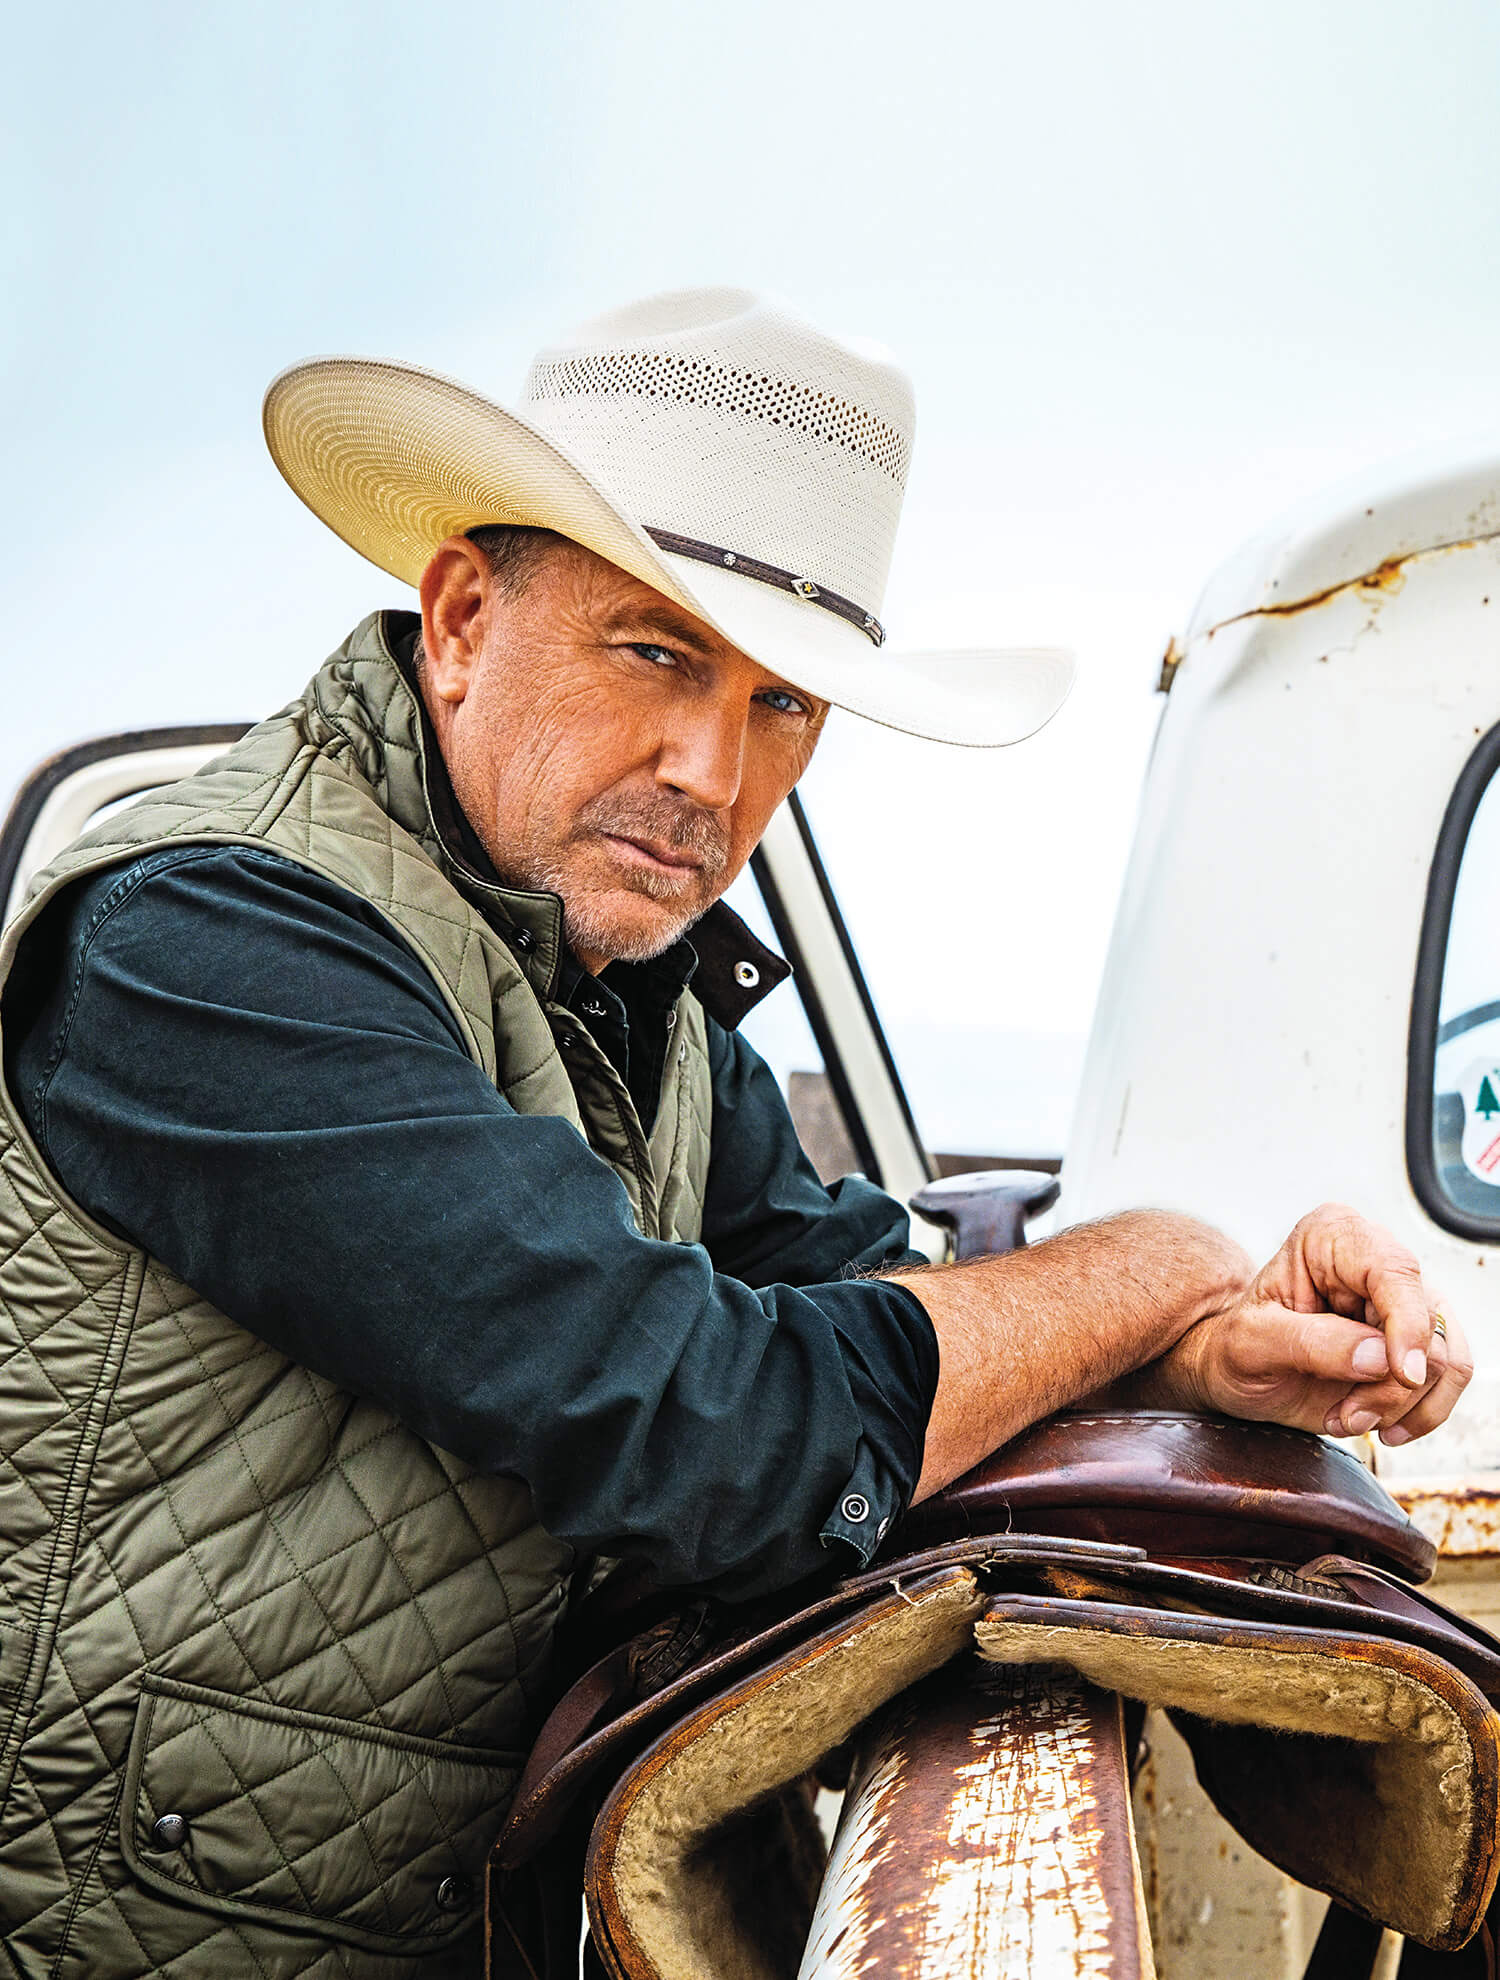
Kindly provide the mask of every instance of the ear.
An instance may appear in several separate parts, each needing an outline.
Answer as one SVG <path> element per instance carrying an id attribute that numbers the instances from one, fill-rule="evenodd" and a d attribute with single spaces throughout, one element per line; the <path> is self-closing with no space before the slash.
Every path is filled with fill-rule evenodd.
<path id="1" fill-rule="evenodd" d="M 427 680 L 432 693 L 440 700 L 457 704 L 465 699 L 482 648 L 492 583 L 485 554 L 464 536 L 451 536 L 440 545 L 424 572 L 419 586 Z"/>

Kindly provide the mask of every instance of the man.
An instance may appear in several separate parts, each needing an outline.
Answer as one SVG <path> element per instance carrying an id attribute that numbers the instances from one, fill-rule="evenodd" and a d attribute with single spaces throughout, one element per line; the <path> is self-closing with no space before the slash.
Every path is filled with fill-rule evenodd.
<path id="1" fill-rule="evenodd" d="M 17 1974 L 473 1974 L 479 1873 L 544 1705 L 557 1626 L 601 1555 L 741 1596 L 866 1561 L 892 1521 L 1028 1423 L 1114 1381 L 1149 1399 L 1397 1441 L 1444 1420 L 1470 1372 L 1457 1326 L 1441 1323 L 1413 1260 L 1349 1210 L 1314 1211 L 1259 1274 L 1226 1237 L 1184 1216 L 1139 1211 L 1001 1259 L 923 1271 L 906 1250 L 902 1210 L 858 1178 L 825 1192 L 804 1160 L 766 1068 L 735 1033 L 749 978 L 776 970 L 718 901 L 810 759 L 830 704 L 952 742 L 1014 742 L 1049 717 L 1067 685 L 1056 655 L 887 658 L 878 613 L 909 448 L 911 407 L 902 374 L 738 290 L 657 297 L 590 326 L 532 370 L 524 419 L 405 367 L 327 360 L 286 373 L 267 398 L 267 438 L 292 487 L 341 535 L 420 591 L 421 612 L 367 619 L 297 699 L 204 772 L 104 823 L 41 875 L 3 950 L 6 1113 L 0 1143 L 0 1439 L 0 1921 Z"/>

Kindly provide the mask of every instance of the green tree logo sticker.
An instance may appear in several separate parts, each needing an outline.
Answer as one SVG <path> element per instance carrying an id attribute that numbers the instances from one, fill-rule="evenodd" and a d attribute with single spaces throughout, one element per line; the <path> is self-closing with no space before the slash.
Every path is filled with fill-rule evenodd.
<path id="1" fill-rule="evenodd" d="M 1475 1111 L 1484 1117 L 1486 1121 L 1500 1111 L 1500 1102 L 1497 1098 L 1491 1078 L 1487 1073 L 1481 1083 L 1475 1104 Z"/>

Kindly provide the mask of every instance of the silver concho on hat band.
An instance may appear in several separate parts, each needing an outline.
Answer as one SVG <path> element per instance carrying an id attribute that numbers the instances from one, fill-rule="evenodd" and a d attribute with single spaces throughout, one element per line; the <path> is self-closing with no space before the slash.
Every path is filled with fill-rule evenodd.
<path id="1" fill-rule="evenodd" d="M 885 629 L 877 618 L 852 601 L 804 577 L 740 553 L 645 524 L 645 533 L 665 552 L 725 568 L 805 599 L 857 626 L 878 648 L 885 642 Z"/>

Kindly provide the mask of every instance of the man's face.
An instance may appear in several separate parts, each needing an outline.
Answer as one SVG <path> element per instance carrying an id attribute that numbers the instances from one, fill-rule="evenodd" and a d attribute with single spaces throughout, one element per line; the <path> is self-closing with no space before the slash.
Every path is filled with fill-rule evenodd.
<path id="1" fill-rule="evenodd" d="M 583 964 L 596 970 L 612 959 L 642 960 L 669 947 L 734 880 L 811 756 L 828 706 L 774 676 L 656 591 L 578 545 L 557 543 L 514 591 L 491 575 L 484 554 L 464 539 L 449 539 L 424 576 L 424 694 L 459 802 L 501 876 L 514 885 L 554 890 L 564 902 L 568 940 Z"/>

